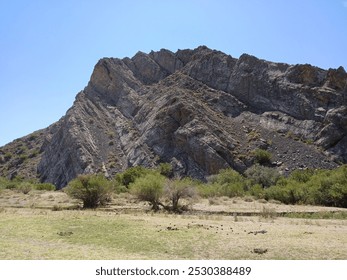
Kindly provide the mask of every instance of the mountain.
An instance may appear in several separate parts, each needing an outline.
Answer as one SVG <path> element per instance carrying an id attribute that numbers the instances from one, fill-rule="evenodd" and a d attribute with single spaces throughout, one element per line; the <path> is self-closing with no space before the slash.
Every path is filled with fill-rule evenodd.
<path id="1" fill-rule="evenodd" d="M 334 168 L 347 161 L 347 74 L 343 68 L 324 70 L 307 64 L 297 65 L 269 62 L 244 53 L 237 59 L 224 53 L 202 46 L 192 50 L 179 50 L 175 53 L 165 49 L 147 54 L 139 51 L 133 58 L 102 58 L 96 65 L 87 86 L 77 95 L 73 105 L 59 121 L 46 128 L 14 141 L 0 148 L 0 175 L 12 178 L 16 176 L 35 177 L 44 182 L 50 182 L 61 188 L 79 174 L 101 172 L 111 176 L 132 166 L 141 165 L 152 167 L 161 162 L 170 162 L 176 174 L 202 179 L 228 166 L 242 173 L 254 163 L 254 151 L 261 148 L 272 153 L 272 166 L 287 174 L 296 168 Z"/>

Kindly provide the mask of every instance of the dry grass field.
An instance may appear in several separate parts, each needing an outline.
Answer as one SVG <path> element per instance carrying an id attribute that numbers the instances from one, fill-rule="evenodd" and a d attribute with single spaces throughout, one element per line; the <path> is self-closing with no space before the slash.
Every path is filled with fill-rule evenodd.
<path id="1" fill-rule="evenodd" d="M 171 214 L 163 212 L 153 213 L 146 204 L 137 202 L 128 194 L 117 195 L 111 205 L 103 209 L 95 210 L 66 210 L 76 208 L 77 202 L 70 199 L 62 192 L 32 191 L 26 194 L 4 189 L 0 194 L 0 259 L 51 259 L 186 259 L 347 259 L 347 230 L 346 209 L 306 206 L 290 206 L 273 202 L 257 201 L 250 198 L 241 198 L 231 199 L 227 198 L 201 199 L 194 202 L 192 210 L 182 215 Z M 308 218 L 301 218 L 301 213 L 310 213 Z M 286 217 L 284 213 L 292 213 L 292 218 Z M 319 213 L 316 219 L 314 213 Z"/>

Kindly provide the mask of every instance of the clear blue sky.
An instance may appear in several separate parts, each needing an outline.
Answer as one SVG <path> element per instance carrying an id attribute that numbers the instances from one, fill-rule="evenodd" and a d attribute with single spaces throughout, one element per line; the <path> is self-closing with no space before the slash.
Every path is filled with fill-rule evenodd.
<path id="1" fill-rule="evenodd" d="M 37 0 L 0 0 L 0 146 L 24 135 L 47 126 L 62 117 L 73 102 L 76 94 L 86 86 L 96 62 L 103 57 L 131 57 L 139 50 L 146 52 L 166 48 L 175 51 L 186 48 L 194 48 L 201 45 L 220 50 L 237 58 L 243 53 L 248 53 L 267 60 L 290 63 L 308 63 L 324 68 L 336 68 L 342 65 L 347 71 L 347 0 L 141 0 L 61 0 L 57 1 Z"/>

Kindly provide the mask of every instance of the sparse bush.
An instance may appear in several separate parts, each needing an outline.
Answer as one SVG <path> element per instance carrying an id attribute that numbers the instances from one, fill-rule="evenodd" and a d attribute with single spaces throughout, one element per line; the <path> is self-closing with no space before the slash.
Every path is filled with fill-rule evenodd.
<path id="1" fill-rule="evenodd" d="M 158 173 L 149 173 L 142 177 L 138 177 L 134 182 L 129 185 L 130 189 L 133 194 L 136 195 L 139 200 L 148 202 L 152 205 L 152 209 L 155 211 L 159 210 L 159 206 L 161 205 L 160 199 L 163 194 L 164 187 L 165 181 L 165 177 Z"/>
<path id="2" fill-rule="evenodd" d="M 158 169 L 160 174 L 168 178 L 172 178 L 173 176 L 173 168 L 171 164 L 169 163 L 160 163 Z"/>
<path id="3" fill-rule="evenodd" d="M 261 210 L 260 216 L 267 219 L 270 218 L 272 219 L 277 217 L 277 214 L 275 209 L 271 208 L 263 207 L 262 212 Z"/>
<path id="4" fill-rule="evenodd" d="M 34 150 L 30 153 L 28 157 L 31 158 L 33 158 L 39 155 L 40 151 L 39 153 L 39 150 L 36 149 Z"/>
<path id="5" fill-rule="evenodd" d="M 245 202 L 253 202 L 254 200 L 252 197 L 246 196 L 244 199 Z"/>
<path id="6" fill-rule="evenodd" d="M 38 135 L 34 133 L 30 135 L 28 139 L 29 141 L 33 141 L 37 139 L 38 137 Z"/>
<path id="7" fill-rule="evenodd" d="M 175 212 L 181 212 L 183 208 L 179 206 L 179 200 L 182 198 L 192 198 L 197 195 L 196 194 L 196 189 L 194 185 L 193 181 L 188 178 L 186 178 L 182 180 L 167 180 L 166 183 L 164 190 L 164 194 L 171 202 L 170 210 L 174 211 Z"/>
<path id="8" fill-rule="evenodd" d="M 218 198 L 216 197 L 209 197 L 208 199 L 209 205 L 219 205 L 220 203 Z"/>
<path id="9" fill-rule="evenodd" d="M 113 132 L 108 132 L 108 135 L 109 139 L 114 139 L 115 137 L 115 133 Z"/>
<path id="10" fill-rule="evenodd" d="M 33 188 L 33 185 L 31 183 L 27 182 L 21 182 L 17 187 L 18 190 L 24 194 L 28 194 Z"/>
<path id="11" fill-rule="evenodd" d="M 11 159 L 12 158 L 12 154 L 8 152 L 4 155 L 5 162 L 6 161 L 7 161 Z"/>
<path id="12" fill-rule="evenodd" d="M 249 141 L 251 141 L 258 140 L 261 136 L 259 132 L 255 130 L 253 130 L 248 133 Z"/>
<path id="13" fill-rule="evenodd" d="M 302 141 L 306 144 L 311 145 L 314 143 L 314 140 L 312 139 L 305 139 Z"/>
<path id="14" fill-rule="evenodd" d="M 257 149 L 253 152 L 255 159 L 256 163 L 263 165 L 270 164 L 271 164 L 271 161 L 272 157 L 271 153 L 263 149 Z"/>
<path id="15" fill-rule="evenodd" d="M 53 205 L 52 209 L 50 210 L 55 211 L 62 211 L 63 210 L 62 206 L 58 205 Z"/>
<path id="16" fill-rule="evenodd" d="M 24 154 L 21 154 L 18 158 L 19 163 L 22 163 L 28 159 L 28 155 Z"/>
<path id="17" fill-rule="evenodd" d="M 66 193 L 70 196 L 74 198 L 79 199 L 83 201 L 83 208 L 95 208 L 99 206 L 103 206 L 104 205 L 111 200 L 111 197 L 113 189 L 111 182 L 106 179 L 103 175 L 100 174 L 96 175 L 80 175 L 75 179 L 69 182 L 68 187 L 65 188 Z"/>

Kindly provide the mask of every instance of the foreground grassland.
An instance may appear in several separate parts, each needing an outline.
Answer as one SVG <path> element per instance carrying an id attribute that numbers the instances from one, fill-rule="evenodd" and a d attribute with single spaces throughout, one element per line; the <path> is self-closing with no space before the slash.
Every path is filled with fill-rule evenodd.
<path id="1" fill-rule="evenodd" d="M 323 211 L 343 211 L 343 209 L 303 206 L 291 206 L 248 199 L 238 199 L 220 198 L 213 200 L 201 199 L 194 204 L 195 210 L 183 215 L 176 215 L 163 212 L 155 213 L 148 211 L 149 206 L 137 202 L 127 195 L 119 195 L 108 208 L 97 210 L 64 210 L 74 204 L 64 193 L 54 192 L 33 192 L 27 195 L 8 191 L 0 193 L 0 249 L 0 259 L 347 259 L 347 224 L 346 215 L 337 215 L 340 219 L 336 219 L 334 215 L 327 215 L 328 219 L 305 219 L 294 217 L 299 213 L 319 213 Z M 291 212 L 294 218 L 276 217 L 276 213 Z M 252 213 L 252 216 L 241 216 L 242 213 Z"/>

